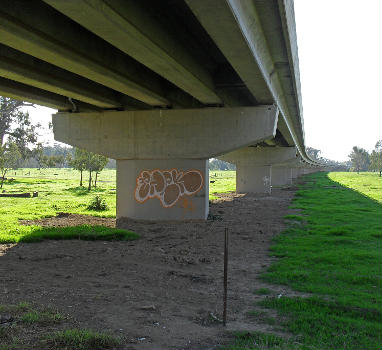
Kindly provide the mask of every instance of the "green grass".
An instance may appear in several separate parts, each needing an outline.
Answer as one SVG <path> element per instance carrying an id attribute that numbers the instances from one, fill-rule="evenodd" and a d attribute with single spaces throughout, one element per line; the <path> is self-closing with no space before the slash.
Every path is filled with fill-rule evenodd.
<path id="1" fill-rule="evenodd" d="M 32 192 L 39 191 L 38 197 L 32 198 L 0 198 L 0 243 L 37 242 L 46 239 L 123 240 L 136 239 L 137 235 L 129 231 L 99 226 L 82 226 L 61 228 L 34 226 L 24 226 L 19 224 L 20 219 L 30 220 L 56 216 L 60 212 L 107 217 L 115 217 L 115 170 L 107 169 L 100 173 L 97 189 L 88 190 L 84 187 L 79 187 L 79 172 L 71 169 L 44 169 L 40 171 L 36 169 L 19 169 L 8 174 L 8 178 L 15 178 L 12 182 L 6 181 L 3 188 L 7 193 Z M 101 211 L 89 209 L 89 205 L 97 194 L 104 199 L 108 209 Z M 86 176 L 84 172 L 84 178 L 86 186 Z"/>
<path id="2" fill-rule="evenodd" d="M 15 305 L 11 304 L 0 304 L 0 315 L 7 315 L 10 324 L 5 323 L 0 326 L 0 350 L 42 349 L 47 350 L 89 350 L 118 349 L 121 344 L 120 339 L 114 337 L 108 334 L 95 332 L 91 330 L 73 328 L 73 320 L 68 316 L 61 315 L 58 311 L 45 306 L 23 302 Z"/>
<path id="3" fill-rule="evenodd" d="M 210 200 L 217 199 L 216 193 L 236 192 L 236 171 L 210 171 L 209 197 Z"/>
<path id="4" fill-rule="evenodd" d="M 45 311 L 43 312 L 34 310 L 24 314 L 21 318 L 22 322 L 31 324 L 34 323 L 56 323 L 62 320 L 63 316 L 57 312 Z"/>
<path id="5" fill-rule="evenodd" d="M 56 216 L 60 212 L 115 218 L 116 212 L 116 169 L 106 169 L 100 173 L 97 189 L 88 190 L 84 187 L 79 187 L 79 172 L 71 169 L 44 169 L 40 171 L 36 169 L 20 169 L 8 173 L 8 178 L 13 178 L 13 181 L 6 181 L 3 189 L 8 193 L 33 192 L 40 192 L 37 198 L 8 198 L 0 197 L 0 243 L 35 242 L 45 239 L 127 240 L 137 238 L 136 234 L 127 231 L 104 227 L 84 226 L 61 228 L 43 228 L 39 226 L 24 226 L 19 224 L 19 219 L 30 220 Z M 217 198 L 212 193 L 235 191 L 235 171 L 212 171 L 211 180 L 215 182 L 210 185 L 210 199 Z M 100 196 L 98 200 L 101 205 L 93 205 L 95 196 Z M 87 175 L 84 171 L 84 185 L 86 186 Z M 92 208 L 103 210 L 92 210 Z"/>
<path id="6" fill-rule="evenodd" d="M 374 350 L 381 349 L 382 339 L 382 243 L 381 239 L 382 225 L 382 179 L 375 174 L 367 173 L 319 173 L 305 177 L 306 183 L 300 185 L 293 202 L 293 207 L 301 210 L 300 220 L 293 216 L 289 216 L 289 226 L 275 241 L 270 254 L 280 257 L 261 278 L 270 283 L 286 285 L 297 291 L 308 293 L 309 297 L 267 297 L 259 304 L 263 308 L 275 309 L 282 317 L 281 326 L 292 335 L 290 339 L 269 338 L 269 335 L 248 335 L 239 337 L 230 349 L 319 349 Z M 260 339 L 257 346 L 252 342 Z"/>
<path id="7" fill-rule="evenodd" d="M 99 333 L 88 330 L 71 329 L 69 330 L 61 331 L 47 337 L 46 342 L 48 349 L 73 350 L 71 349 L 82 350 L 91 350 L 116 349 L 120 344 L 120 340 L 110 335 L 103 333 Z"/>
<path id="8" fill-rule="evenodd" d="M 254 294 L 261 295 L 268 295 L 272 293 L 272 291 L 268 288 L 260 288 L 256 290 L 255 290 Z"/>

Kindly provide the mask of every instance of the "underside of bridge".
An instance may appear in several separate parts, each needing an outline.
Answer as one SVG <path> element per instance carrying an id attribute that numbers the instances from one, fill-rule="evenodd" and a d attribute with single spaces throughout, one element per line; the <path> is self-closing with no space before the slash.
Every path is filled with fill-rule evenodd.
<path id="1" fill-rule="evenodd" d="M 318 165 L 307 157 L 305 149 L 296 34 L 292 0 L 24 0 L 2 0 L 0 11 L 0 94 L 6 96 L 54 108 L 60 111 L 52 117 L 56 140 L 117 159 L 117 217 L 158 220 L 177 219 L 205 219 L 208 214 L 208 158 L 217 157 L 237 164 L 237 190 L 241 192 L 269 192 L 272 185 L 287 185 L 294 175 L 293 169 L 314 169 Z"/>

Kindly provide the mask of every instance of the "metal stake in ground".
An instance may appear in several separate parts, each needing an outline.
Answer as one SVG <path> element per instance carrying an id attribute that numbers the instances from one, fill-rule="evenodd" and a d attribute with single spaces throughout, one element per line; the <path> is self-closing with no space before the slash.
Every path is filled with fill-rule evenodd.
<path id="1" fill-rule="evenodd" d="M 223 305 L 223 326 L 226 326 L 227 306 L 227 279 L 228 259 L 228 228 L 225 228 L 224 248 L 224 286 Z"/>

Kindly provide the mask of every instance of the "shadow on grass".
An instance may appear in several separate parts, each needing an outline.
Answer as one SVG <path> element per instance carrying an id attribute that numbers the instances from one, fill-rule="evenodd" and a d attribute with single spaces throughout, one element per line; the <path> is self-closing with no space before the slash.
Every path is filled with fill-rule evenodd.
<path id="1" fill-rule="evenodd" d="M 64 227 L 60 228 L 56 227 L 39 227 L 33 230 L 30 234 L 25 234 L 17 241 L 29 243 L 40 242 L 47 239 L 54 240 L 88 240 L 93 241 L 97 240 L 110 241 L 114 240 L 125 241 L 138 239 L 139 235 L 133 232 L 127 230 L 112 228 L 101 226 L 82 225 L 80 226 Z"/>
<path id="2" fill-rule="evenodd" d="M 74 187 L 66 189 L 64 190 L 70 192 L 74 195 L 78 196 L 82 196 L 94 193 L 101 193 L 106 191 L 106 189 L 100 188 L 93 188 L 89 191 L 86 187 L 77 186 L 79 187 Z"/>

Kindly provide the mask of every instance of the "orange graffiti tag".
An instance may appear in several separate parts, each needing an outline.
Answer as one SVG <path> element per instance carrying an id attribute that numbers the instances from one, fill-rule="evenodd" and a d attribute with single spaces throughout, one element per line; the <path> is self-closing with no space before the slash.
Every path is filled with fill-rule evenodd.
<path id="1" fill-rule="evenodd" d="M 177 169 L 165 170 L 154 169 L 150 171 L 148 170 L 141 171 L 136 180 L 135 198 L 139 203 L 143 203 L 147 200 L 153 198 L 158 198 L 163 207 L 168 208 L 173 207 L 182 196 L 189 196 L 194 194 L 201 190 L 203 183 L 203 178 L 202 173 L 198 170 L 191 170 L 186 172 L 178 171 Z"/>

